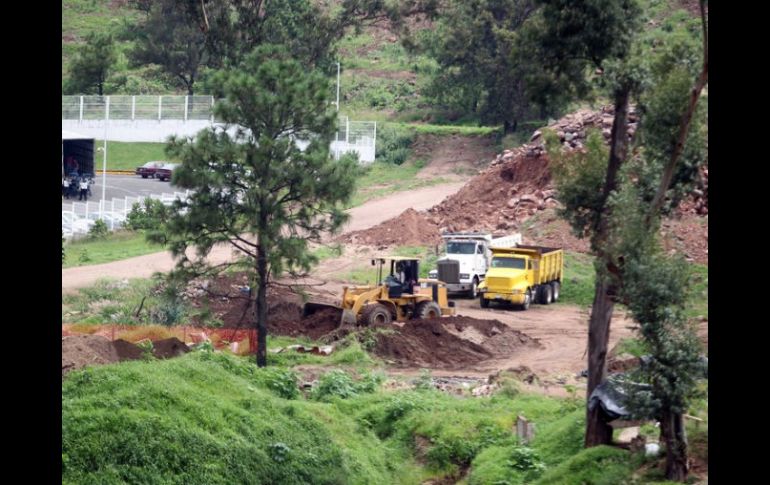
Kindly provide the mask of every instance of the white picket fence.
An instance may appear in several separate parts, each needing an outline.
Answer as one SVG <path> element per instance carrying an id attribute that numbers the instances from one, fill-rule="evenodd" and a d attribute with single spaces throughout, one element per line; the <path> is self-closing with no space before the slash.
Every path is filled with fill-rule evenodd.
<path id="1" fill-rule="evenodd" d="M 189 196 L 190 190 L 183 192 L 163 193 L 144 196 L 130 196 L 108 200 L 64 203 L 62 205 L 62 230 L 66 239 L 75 239 L 86 235 L 97 219 L 102 219 L 111 231 L 117 230 L 122 228 L 129 213 L 137 202 L 143 207 L 145 199 L 156 199 L 167 205 L 171 205 L 175 199 L 186 200 Z"/>

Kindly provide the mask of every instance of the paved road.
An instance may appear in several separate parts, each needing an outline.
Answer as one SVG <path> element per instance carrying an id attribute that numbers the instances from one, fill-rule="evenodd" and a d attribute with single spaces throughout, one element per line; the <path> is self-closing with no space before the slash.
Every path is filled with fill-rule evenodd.
<path id="1" fill-rule="evenodd" d="M 106 175 L 106 200 L 109 201 L 115 198 L 123 198 L 129 196 L 146 196 L 152 194 L 172 193 L 176 190 L 181 192 L 182 190 L 176 189 L 167 181 L 162 182 L 159 180 L 149 178 L 145 179 L 135 175 Z M 97 202 L 101 200 L 102 192 L 102 175 L 97 175 L 95 179 L 95 184 L 91 186 L 92 196 L 89 200 L 93 202 Z M 62 206 L 71 204 L 74 199 L 62 199 Z M 73 201 L 78 201 L 76 196 Z"/>

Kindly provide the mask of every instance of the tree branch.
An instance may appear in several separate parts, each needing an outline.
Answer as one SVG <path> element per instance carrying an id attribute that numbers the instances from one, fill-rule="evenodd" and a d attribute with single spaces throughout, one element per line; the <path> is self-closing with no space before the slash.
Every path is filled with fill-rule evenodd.
<path id="1" fill-rule="evenodd" d="M 651 222 L 653 217 L 657 216 L 662 208 L 666 194 L 673 178 L 675 168 L 684 148 L 692 119 L 701 93 L 708 81 L 708 40 L 707 21 L 705 13 L 705 0 L 700 0 L 701 16 L 703 24 L 703 31 L 704 59 L 701 73 L 692 90 L 688 107 L 684 114 L 680 124 L 680 128 L 676 144 L 669 160 L 664 169 L 658 189 L 647 214 L 645 220 L 648 225 Z"/>

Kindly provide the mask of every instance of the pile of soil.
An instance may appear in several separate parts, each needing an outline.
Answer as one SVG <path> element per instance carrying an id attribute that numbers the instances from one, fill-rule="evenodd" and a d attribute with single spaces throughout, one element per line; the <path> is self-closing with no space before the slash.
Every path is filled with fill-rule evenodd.
<path id="1" fill-rule="evenodd" d="M 98 335 L 75 335 L 62 337 L 62 376 L 73 370 L 92 365 L 103 365 L 132 360 L 139 360 L 143 358 L 143 349 L 132 343 L 122 339 L 111 341 L 106 337 Z M 180 356 L 191 351 L 188 347 L 176 337 L 165 339 L 153 342 L 153 354 L 160 359 L 170 358 Z"/>
<path id="2" fill-rule="evenodd" d="M 222 321 L 224 328 L 249 328 L 251 324 L 252 312 L 248 295 L 248 280 L 244 273 L 222 274 L 215 278 L 194 281 L 190 283 L 184 293 L 186 297 L 194 308 L 206 308 L 211 312 L 212 316 Z M 267 294 L 268 306 L 268 320 L 278 317 L 282 320 L 297 320 L 301 318 L 301 297 L 287 288 L 270 286 Z M 193 318 L 192 323 L 196 325 L 201 324 L 200 319 Z"/>
<path id="3" fill-rule="evenodd" d="M 73 370 L 92 365 L 103 365 L 128 360 L 134 360 L 141 357 L 142 350 L 134 344 L 120 340 L 113 343 L 105 337 L 96 335 L 77 335 L 62 337 L 62 376 Z"/>
<path id="4" fill-rule="evenodd" d="M 297 308 L 298 312 L 296 318 L 286 318 L 286 316 L 276 315 L 268 319 L 268 331 L 270 334 L 296 337 L 299 336 L 306 336 L 313 340 L 319 340 L 335 330 L 339 326 L 341 314 L 339 310 L 329 309 L 320 310 L 313 314 L 305 318 L 301 318 L 301 309 Z"/>
<path id="5" fill-rule="evenodd" d="M 112 342 L 112 344 L 118 356 L 118 361 L 135 360 L 141 359 L 143 355 L 143 349 L 132 343 L 122 339 L 119 339 Z"/>
<path id="6" fill-rule="evenodd" d="M 176 337 L 173 337 L 153 342 L 153 355 L 157 358 L 162 359 L 166 359 L 181 356 L 191 351 L 187 345 Z"/>
<path id="7" fill-rule="evenodd" d="M 536 348 L 540 346 L 540 342 L 495 320 L 482 320 L 461 316 L 409 321 L 400 327 L 395 326 L 387 327 L 394 331 L 378 333 L 373 352 L 382 358 L 400 366 L 421 366 L 433 368 L 458 369 L 473 365 L 492 358 L 507 356 L 526 348 Z"/>
<path id="8" fill-rule="evenodd" d="M 352 243 L 388 247 L 386 246 L 407 245 L 437 244 L 441 241 L 439 226 L 434 222 L 428 219 L 422 214 L 410 208 L 405 211 L 398 216 L 378 225 L 364 230 L 347 233 L 339 237 L 339 241 Z"/>

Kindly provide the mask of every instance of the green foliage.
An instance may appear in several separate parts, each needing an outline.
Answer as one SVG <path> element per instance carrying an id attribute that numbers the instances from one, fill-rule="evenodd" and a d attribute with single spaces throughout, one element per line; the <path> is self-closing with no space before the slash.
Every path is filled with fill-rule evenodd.
<path id="1" fill-rule="evenodd" d="M 349 416 L 328 405 L 279 398 L 260 369 L 238 358 L 198 351 L 179 358 L 153 362 L 133 362 L 73 372 L 62 382 L 62 478 L 64 483 L 174 483 L 197 484 L 226 483 L 397 483 L 402 470 L 388 465 L 404 461 L 394 450 L 383 448 L 372 435 L 359 433 Z"/>
<path id="2" fill-rule="evenodd" d="M 329 147 L 335 131 L 335 115 L 328 110 L 329 83 L 324 76 L 289 58 L 274 46 L 263 46 L 247 57 L 238 68 L 217 72 L 211 77 L 216 89 L 215 95 L 224 99 L 215 106 L 216 116 L 225 122 L 245 127 L 232 135 L 215 127 L 199 132 L 195 139 L 171 138 L 167 152 L 183 161 L 174 174 L 175 185 L 192 190 L 187 201 L 176 201 L 171 215 L 161 231 L 149 235 L 151 240 L 168 241 L 171 252 L 178 260 L 174 278 L 189 279 L 203 272 L 222 271 L 206 264 L 204 258 L 216 244 L 227 243 L 237 250 L 242 258 L 239 262 L 263 299 L 269 275 L 277 278 L 287 269 L 307 270 L 318 260 L 309 250 L 308 243 L 319 243 L 323 234 L 337 231 L 348 218 L 342 207 L 352 196 L 357 168 L 356 157 L 346 156 L 335 162 L 329 155 Z M 309 142 L 303 151 L 286 133 Z M 187 248 L 196 248 L 198 258 L 194 262 L 186 258 Z M 264 313 L 257 316 L 259 332 L 266 332 Z M 256 352 L 263 365 L 266 357 L 263 347 Z M 256 234 L 256 240 L 247 240 L 241 234 Z M 264 113 L 280 113 L 280 116 L 264 116 Z"/>
<path id="3" fill-rule="evenodd" d="M 153 352 L 154 347 L 153 342 L 149 340 L 147 340 L 137 343 L 138 347 L 142 350 L 142 360 L 154 360 L 155 358 Z"/>
<path id="4" fill-rule="evenodd" d="M 545 473 L 539 480 L 533 483 L 539 484 L 588 485 L 612 485 L 622 483 L 628 483 L 634 468 L 634 463 L 627 451 L 606 446 L 597 446 L 580 451 L 558 466 Z"/>
<path id="5" fill-rule="evenodd" d="M 134 45 L 129 54 L 133 66 L 153 64 L 161 66 L 168 77 L 182 84 L 189 95 L 193 95 L 195 84 L 202 66 L 208 61 L 208 31 L 201 28 L 203 19 L 198 16 L 197 8 L 189 8 L 181 4 L 180 0 L 164 0 L 150 4 L 142 22 L 136 25 L 132 30 Z"/>
<path id="6" fill-rule="evenodd" d="M 434 388 L 432 376 L 430 370 L 426 369 L 421 369 L 419 377 L 415 380 L 414 387 L 417 390 L 430 390 Z"/>
<path id="7" fill-rule="evenodd" d="M 97 219 L 94 224 L 89 230 L 88 236 L 90 240 L 103 240 L 111 233 L 106 223 L 103 219 Z"/>
<path id="8" fill-rule="evenodd" d="M 665 164 L 670 160 L 679 139 L 681 121 L 689 105 L 691 92 L 702 63 L 702 47 L 690 37 L 676 36 L 659 48 L 651 63 L 651 86 L 640 99 L 640 109 L 643 114 L 636 143 L 644 148 L 643 156 L 631 168 L 633 176 L 639 180 L 640 198 L 647 203 L 651 202 L 657 190 Z M 707 119 L 708 107 L 705 101 L 700 103 L 692 119 L 681 156 L 679 160 L 661 212 L 667 214 L 680 203 L 683 198 L 694 189 L 699 180 L 701 167 L 707 163 L 707 146 L 708 128 Z"/>
<path id="9" fill-rule="evenodd" d="M 181 299 L 167 296 L 162 289 L 158 289 L 157 282 L 149 279 L 135 279 L 122 281 L 100 280 L 92 286 L 79 289 L 76 294 L 63 296 L 62 321 L 69 323 L 113 323 L 129 325 L 156 324 L 172 324 L 191 314 L 193 310 Z M 136 314 L 140 306 L 143 310 Z"/>
<path id="10" fill-rule="evenodd" d="M 644 341 L 639 339 L 633 338 L 624 338 L 619 341 L 616 348 L 616 355 L 627 354 L 636 357 L 640 357 L 647 354 L 648 350 L 646 349 Z"/>
<path id="11" fill-rule="evenodd" d="M 404 127 L 392 124 L 386 124 L 384 128 L 379 129 L 377 134 L 376 159 L 381 162 L 390 164 L 399 165 L 403 164 L 409 156 L 412 143 L 415 141 L 415 134 Z"/>
<path id="12" fill-rule="evenodd" d="M 556 134 L 549 130 L 544 130 L 544 137 L 549 158 L 552 160 L 551 167 L 560 199 L 564 207 L 558 213 L 568 221 L 575 235 L 580 238 L 590 237 L 595 229 L 602 214 L 604 202 L 602 190 L 606 176 L 608 153 L 602 134 L 596 130 L 590 130 L 587 134 L 585 150 L 568 153 L 562 147 Z"/>
<path id="13" fill-rule="evenodd" d="M 104 85 L 114 64 L 117 60 L 117 53 L 113 37 L 110 33 L 92 32 L 86 36 L 86 44 L 80 47 L 77 55 L 70 65 L 70 77 L 65 86 L 65 91 L 69 94 L 85 94 L 96 93 L 100 95 L 104 95 Z"/>
<path id="14" fill-rule="evenodd" d="M 319 378 L 318 383 L 313 389 L 310 396 L 315 400 L 328 402 L 338 398 L 343 399 L 347 399 L 362 393 L 371 393 L 375 391 L 383 381 L 383 377 L 378 374 L 367 373 L 358 381 L 354 381 L 350 375 L 342 370 L 333 370 L 324 374 Z"/>
<path id="15" fill-rule="evenodd" d="M 126 227 L 134 231 L 145 230 L 150 232 L 160 230 L 168 220 L 170 215 L 170 209 L 159 200 L 152 198 L 145 198 L 143 207 L 140 203 L 134 203 L 130 211 L 126 217 Z"/>
<path id="16" fill-rule="evenodd" d="M 88 253 L 87 249 L 81 249 L 79 253 L 78 261 L 82 264 L 90 263 L 92 260 Z"/>
<path id="17" fill-rule="evenodd" d="M 483 124 L 504 124 L 506 132 L 516 131 L 517 123 L 526 119 L 547 117 L 547 111 L 562 104 L 554 97 L 537 99 L 538 103 L 532 103 L 532 84 L 528 79 L 540 72 L 539 60 L 530 55 L 531 49 L 522 41 L 521 32 L 536 12 L 534 2 L 513 0 L 447 1 L 434 29 L 422 31 L 421 48 L 439 64 L 425 93 L 439 104 L 463 114 L 473 114 Z"/>

